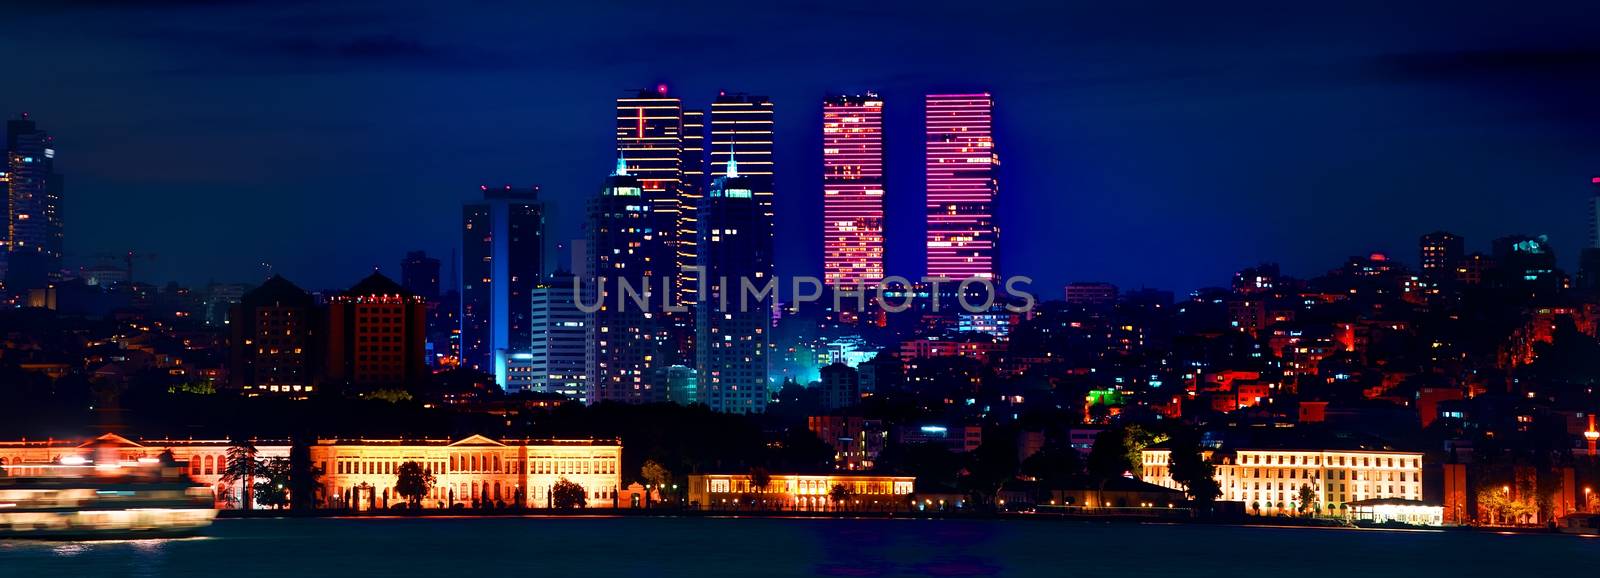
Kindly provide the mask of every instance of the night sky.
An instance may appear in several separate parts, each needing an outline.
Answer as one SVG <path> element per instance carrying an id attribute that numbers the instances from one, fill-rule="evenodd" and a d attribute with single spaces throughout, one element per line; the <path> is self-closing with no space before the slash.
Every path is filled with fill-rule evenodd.
<path id="1" fill-rule="evenodd" d="M 1440 228 L 1466 235 L 1469 249 L 1487 251 L 1490 238 L 1511 233 L 1547 234 L 1569 268 L 1588 233 L 1583 203 L 1600 168 L 1600 17 L 1592 2 L 1337 2 L 1331 3 L 1057 2 L 1010 6 L 1003 2 L 877 2 L 816 4 L 632 2 L 106 2 L 0 3 L 0 108 L 9 117 L 24 109 L 57 138 L 58 168 L 66 177 L 67 248 L 71 265 L 131 249 L 158 255 L 139 264 L 141 281 L 259 281 L 265 263 L 310 290 L 349 286 L 376 266 L 395 276 L 404 250 L 421 248 L 444 259 L 460 243 L 460 204 L 477 196 L 479 184 L 540 184 L 552 206 L 551 243 L 581 235 L 582 205 L 613 166 L 612 100 L 631 89 L 663 82 L 689 105 L 705 105 L 720 90 L 767 94 L 776 102 L 779 274 L 821 274 L 820 101 L 829 92 L 877 90 L 886 99 L 890 273 L 922 273 L 921 98 L 927 91 L 988 90 L 996 97 L 1004 273 L 1035 276 L 1038 294 L 1059 298 L 1059 284 L 1075 279 L 1186 290 L 1225 283 L 1233 270 L 1262 260 L 1282 262 L 1287 274 L 1314 275 L 1355 254 L 1384 250 L 1414 264 L 1417 235 Z"/>

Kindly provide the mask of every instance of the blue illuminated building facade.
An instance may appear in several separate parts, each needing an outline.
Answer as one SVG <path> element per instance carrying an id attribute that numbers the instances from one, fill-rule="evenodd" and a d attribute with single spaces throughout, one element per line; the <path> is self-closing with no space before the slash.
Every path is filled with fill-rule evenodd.
<path id="1" fill-rule="evenodd" d="M 483 199 L 465 204 L 463 211 L 463 261 L 461 271 L 461 362 L 463 366 L 493 374 L 500 385 L 510 390 L 513 356 L 520 359 L 530 352 L 531 343 L 533 290 L 541 281 L 543 270 L 544 205 L 539 201 L 536 188 L 518 190 L 507 186 L 502 189 L 482 187 Z"/>

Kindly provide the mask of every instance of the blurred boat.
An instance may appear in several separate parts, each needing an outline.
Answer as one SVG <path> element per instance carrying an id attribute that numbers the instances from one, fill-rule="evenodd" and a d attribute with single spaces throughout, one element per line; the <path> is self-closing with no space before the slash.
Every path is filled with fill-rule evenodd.
<path id="1" fill-rule="evenodd" d="M 29 466 L 27 476 L 0 476 L 0 538 L 63 539 L 133 539 L 191 535 L 209 526 L 217 514 L 213 488 L 189 479 L 182 467 L 156 460 L 131 463 L 96 464 L 81 458 L 70 458 L 51 466 Z"/>

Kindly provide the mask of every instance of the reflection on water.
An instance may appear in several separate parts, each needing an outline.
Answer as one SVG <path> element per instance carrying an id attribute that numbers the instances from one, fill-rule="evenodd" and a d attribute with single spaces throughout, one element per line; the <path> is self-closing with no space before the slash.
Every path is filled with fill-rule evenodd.
<path id="1" fill-rule="evenodd" d="M 55 546 L 51 551 L 58 556 L 74 556 L 88 550 L 88 545 L 83 543 L 64 543 Z"/>
<path id="2" fill-rule="evenodd" d="M 1479 532 L 1394 532 L 1030 521 L 639 518 L 347 519 L 223 520 L 209 530 L 210 538 L 74 542 L 0 541 L 0 576 L 229 576 L 427 576 L 518 575 L 541 576 L 835 576 L 846 577 L 1049 576 L 1294 575 L 1298 578 L 1445 575 L 1454 577 L 1570 574 L 1571 569 L 1600 563 L 1600 543 L 1566 536 L 1508 535 Z"/>

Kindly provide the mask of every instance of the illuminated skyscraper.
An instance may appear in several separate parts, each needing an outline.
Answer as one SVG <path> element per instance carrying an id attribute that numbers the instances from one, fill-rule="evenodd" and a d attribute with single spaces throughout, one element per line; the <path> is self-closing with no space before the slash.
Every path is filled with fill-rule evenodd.
<path id="1" fill-rule="evenodd" d="M 714 180 L 700 204 L 698 214 L 699 265 L 705 270 L 707 295 L 696 309 L 696 360 L 698 400 L 714 410 L 735 413 L 759 413 L 765 411 L 769 393 L 767 365 L 771 301 L 745 301 L 742 289 L 744 281 L 759 289 L 773 278 L 772 240 L 763 224 L 766 220 L 759 202 L 741 173 L 742 163 L 735 158 L 725 168 L 723 176 Z"/>
<path id="2" fill-rule="evenodd" d="M 621 159 L 616 171 L 606 181 L 601 193 L 589 201 L 586 252 L 588 278 L 584 280 L 584 291 L 580 302 L 591 306 L 599 302 L 599 308 L 587 315 L 587 349 L 584 368 L 589 382 L 587 402 L 613 401 L 644 403 L 664 400 L 651 382 L 652 369 L 673 365 L 673 348 L 668 348 L 671 323 L 661 312 L 661 280 L 676 267 L 673 248 L 659 240 L 655 218 L 639 179 L 629 174 Z M 630 299 L 618 306 L 624 282 L 637 294 L 648 292 L 647 310 Z"/>
<path id="3" fill-rule="evenodd" d="M 530 388 L 536 392 L 560 394 L 582 402 L 587 394 L 586 362 L 587 315 L 577 308 L 572 274 L 559 272 L 534 290 L 532 301 L 533 335 L 530 356 Z"/>
<path id="4" fill-rule="evenodd" d="M 830 285 L 876 284 L 884 277 L 884 213 L 883 102 L 875 93 L 856 96 L 840 96 L 826 100 L 823 105 L 824 219 L 824 263 L 825 281 Z"/>
<path id="5" fill-rule="evenodd" d="M 684 267 L 696 265 L 696 220 L 699 203 L 709 182 L 706 170 L 706 112 L 699 110 L 683 110 L 683 142 L 681 158 L 682 175 L 678 195 L 680 210 L 678 217 L 676 234 L 678 240 L 677 263 L 681 272 Z M 690 274 L 679 272 L 677 279 L 680 302 L 690 304 L 696 301 L 697 280 Z"/>
<path id="6" fill-rule="evenodd" d="M 994 217 L 998 187 L 996 173 L 999 162 L 994 146 L 992 127 L 993 100 L 988 93 L 978 94 L 927 95 L 925 112 L 926 136 L 927 271 L 929 275 L 961 279 L 972 277 L 997 277 L 999 228 Z"/>
<path id="7" fill-rule="evenodd" d="M 682 107 L 679 98 L 666 96 L 666 87 L 662 85 L 652 89 L 641 90 L 634 96 L 617 99 L 616 138 L 618 156 L 625 160 L 628 174 L 637 179 L 644 197 L 662 222 L 671 224 L 670 228 L 662 229 L 664 241 L 675 242 L 677 218 L 680 211 L 677 190 L 682 178 Z"/>
<path id="8" fill-rule="evenodd" d="M 538 189 L 515 190 L 508 186 L 501 189 L 481 187 L 484 199 L 463 206 L 463 262 L 461 272 L 460 344 L 462 365 L 494 374 L 502 388 L 508 384 L 509 373 L 506 366 L 513 356 L 528 353 L 531 337 L 531 297 L 533 289 L 540 283 L 543 271 L 544 206 L 537 198 Z"/>
<path id="9" fill-rule="evenodd" d="M 684 111 L 680 99 L 668 96 L 666 85 L 638 91 L 635 95 L 617 99 L 616 144 L 619 157 L 625 160 L 628 175 L 638 179 L 643 196 L 652 208 L 657 239 L 671 247 L 676 267 L 694 265 L 693 215 L 704 181 L 704 113 L 700 111 Z M 686 276 L 675 275 L 675 290 L 681 303 L 693 302 L 694 282 Z"/>
<path id="10" fill-rule="evenodd" d="M 763 225 L 770 237 L 772 233 L 773 175 L 773 163 L 774 119 L 772 102 L 764 96 L 721 93 L 712 104 L 710 115 L 710 165 L 712 178 L 725 176 L 730 158 L 737 156 L 738 172 L 752 192 L 763 215 Z"/>
<path id="11" fill-rule="evenodd" d="M 63 247 L 63 227 L 61 209 L 62 179 L 54 170 L 55 149 L 52 137 L 39 129 L 26 113 L 6 123 L 6 166 L 3 171 L 7 182 L 5 198 L 6 224 L 4 235 L 4 275 L 7 289 L 15 294 L 42 287 L 60 273 Z"/>

